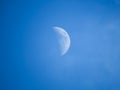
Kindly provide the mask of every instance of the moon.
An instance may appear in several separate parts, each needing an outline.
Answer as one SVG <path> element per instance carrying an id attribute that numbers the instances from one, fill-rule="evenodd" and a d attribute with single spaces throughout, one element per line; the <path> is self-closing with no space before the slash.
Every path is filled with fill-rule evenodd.
<path id="1" fill-rule="evenodd" d="M 57 33 L 59 37 L 58 36 L 58 41 L 60 46 L 61 56 L 65 55 L 68 51 L 70 47 L 70 43 L 71 44 L 69 33 L 68 35 L 67 30 L 66 32 L 63 28 L 55 26 L 55 27 L 52 28 L 57 32 Z"/>

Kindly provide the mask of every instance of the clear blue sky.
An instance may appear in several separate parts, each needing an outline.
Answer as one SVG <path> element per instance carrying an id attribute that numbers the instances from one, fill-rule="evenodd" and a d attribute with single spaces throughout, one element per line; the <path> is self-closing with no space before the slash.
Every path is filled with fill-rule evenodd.
<path id="1" fill-rule="evenodd" d="M 120 0 L 2 0 L 1 3 L 2 27 L 1 25 L 2 37 L 2 53 L 0 79 L 0 90 L 120 90 Z M 61 57 L 59 49 L 58 40 L 53 29 L 53 26 L 59 26 L 63 28 L 70 34 L 71 40 L 71 46 L 69 50 L 65 55 Z"/>

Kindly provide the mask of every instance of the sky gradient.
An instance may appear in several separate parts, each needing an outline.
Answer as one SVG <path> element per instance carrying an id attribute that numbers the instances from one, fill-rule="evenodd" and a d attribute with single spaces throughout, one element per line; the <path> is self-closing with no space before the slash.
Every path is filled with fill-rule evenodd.
<path id="1" fill-rule="evenodd" d="M 1 0 L 1 17 L 2 15 L 1 22 L 2 20 L 1 29 L 2 35 L 1 51 L 2 51 L 1 55 L 1 59 L 0 86 L 1 90 L 120 90 L 120 0 Z M 60 52 L 59 48 L 58 39 L 53 29 L 54 26 L 62 27 L 69 33 L 71 40 L 71 45 L 69 50 L 64 56 L 60 56 Z"/>

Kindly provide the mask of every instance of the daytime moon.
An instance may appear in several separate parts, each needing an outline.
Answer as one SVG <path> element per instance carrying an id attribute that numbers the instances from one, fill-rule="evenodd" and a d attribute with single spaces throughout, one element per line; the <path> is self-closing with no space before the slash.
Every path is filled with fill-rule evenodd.
<path id="1" fill-rule="evenodd" d="M 63 28 L 55 26 L 55 27 L 52 28 L 57 32 L 59 45 L 60 45 L 61 56 L 65 55 L 69 49 L 70 45 L 70 36 L 69 35 Z"/>

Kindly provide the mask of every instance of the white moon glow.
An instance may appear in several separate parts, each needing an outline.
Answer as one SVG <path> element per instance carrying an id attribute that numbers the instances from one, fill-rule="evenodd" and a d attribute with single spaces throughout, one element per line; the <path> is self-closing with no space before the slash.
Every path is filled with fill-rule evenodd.
<path id="1" fill-rule="evenodd" d="M 67 54 L 66 53 L 68 50 L 70 46 L 70 37 L 68 33 L 62 28 L 58 27 L 53 27 L 56 32 L 58 33 L 59 37 L 59 42 L 61 49 L 60 48 L 61 52 L 61 55 Z"/>

